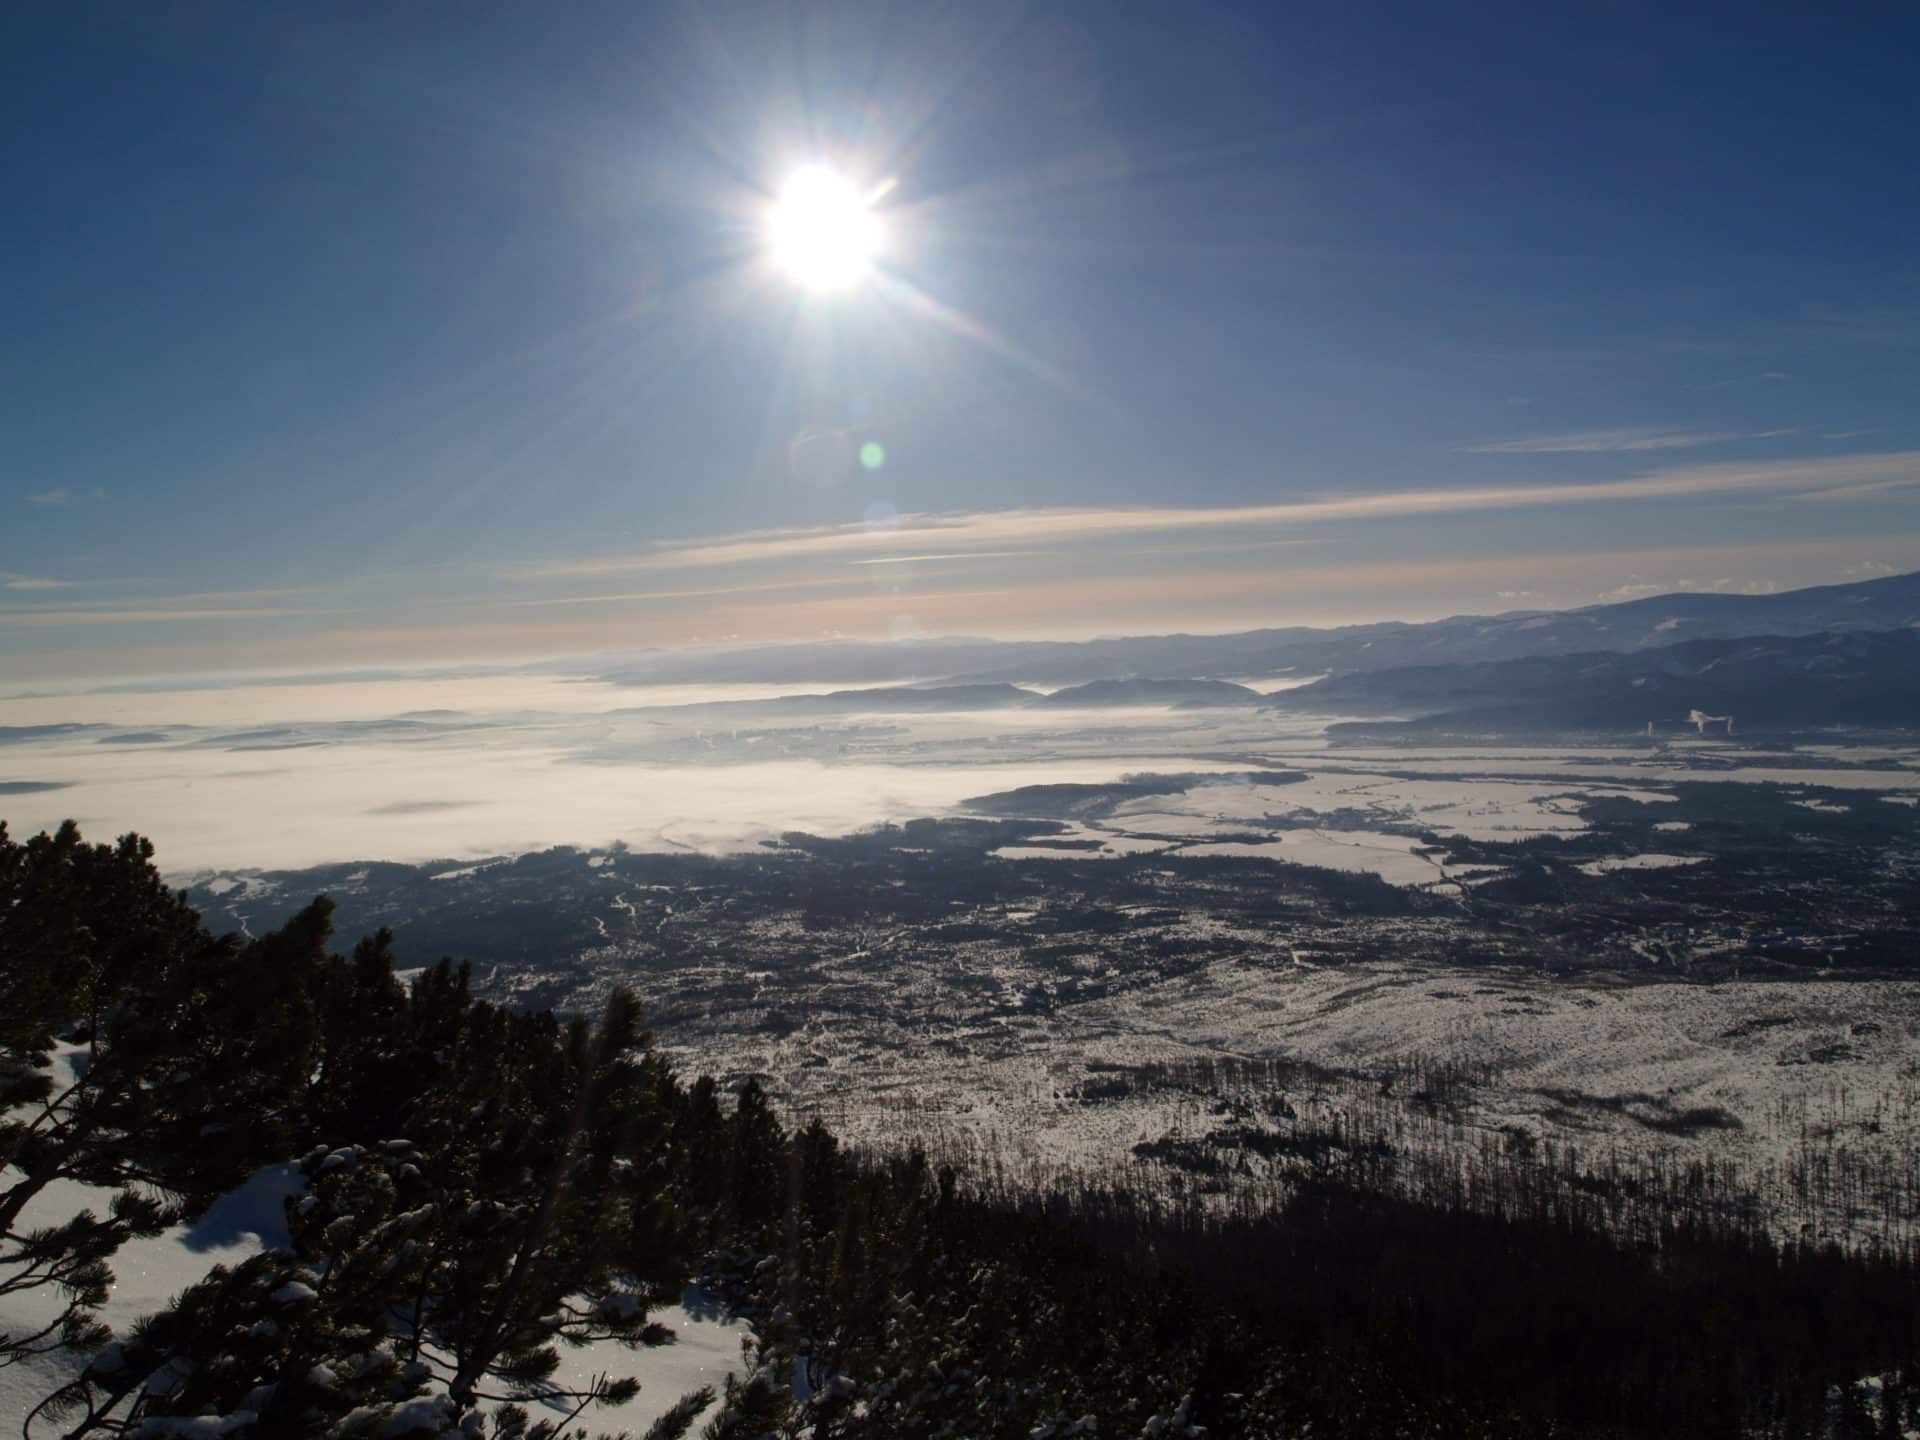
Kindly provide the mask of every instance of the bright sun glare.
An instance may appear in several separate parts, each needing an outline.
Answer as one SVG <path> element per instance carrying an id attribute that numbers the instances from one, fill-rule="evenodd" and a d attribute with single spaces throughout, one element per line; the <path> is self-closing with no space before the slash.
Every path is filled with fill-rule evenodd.
<path id="1" fill-rule="evenodd" d="M 772 257 L 804 290 L 819 293 L 848 289 L 866 274 L 882 243 L 882 228 L 871 208 L 871 202 L 846 175 L 823 165 L 810 165 L 795 172 L 783 186 L 769 218 L 769 246 Z"/>

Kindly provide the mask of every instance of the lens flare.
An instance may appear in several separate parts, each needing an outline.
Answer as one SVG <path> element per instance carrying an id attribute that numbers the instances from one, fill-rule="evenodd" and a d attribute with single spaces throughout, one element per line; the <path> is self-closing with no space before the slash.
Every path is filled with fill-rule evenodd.
<path id="1" fill-rule="evenodd" d="M 867 274 L 883 243 L 882 227 L 867 196 L 845 174 L 823 165 L 810 165 L 794 173 L 783 186 L 769 217 L 767 234 L 769 254 L 801 287 L 815 294 L 847 290 Z"/>

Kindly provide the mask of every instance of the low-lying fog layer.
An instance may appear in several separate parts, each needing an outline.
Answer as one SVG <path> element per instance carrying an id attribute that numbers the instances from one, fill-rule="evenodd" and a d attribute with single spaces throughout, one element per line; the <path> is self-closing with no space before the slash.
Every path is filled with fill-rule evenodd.
<path id="1" fill-rule="evenodd" d="M 154 837 L 169 871 L 295 867 L 347 859 L 419 860 L 504 854 L 557 844 L 736 851 L 793 829 L 833 835 L 888 820 L 949 813 L 970 797 L 1042 783 L 1112 781 L 1128 774 L 1282 768 L 1308 772 L 1286 791 L 1217 785 L 1181 799 L 1143 798 L 1105 826 L 1103 854 L 1140 853 L 1154 837 L 1380 873 L 1402 884 L 1434 879 L 1437 871 L 1401 838 L 1411 830 L 1489 839 L 1580 831 L 1579 803 L 1597 792 L 1654 805 L 1675 779 L 1797 783 L 1861 792 L 1861 804 L 1920 795 L 1917 755 L 1883 746 L 1853 757 L 1841 746 L 1798 752 L 1720 745 L 1329 747 L 1322 719 L 1271 710 L 995 708 L 917 713 L 860 713 L 859 701 L 814 714 L 762 703 L 807 687 L 756 685 L 634 687 L 541 674 L 232 685 L 211 689 L 0 698 L 0 814 L 19 835 L 74 817 L 95 838 L 136 828 Z M 1279 815 L 1306 823 L 1256 851 L 1242 821 Z M 1343 817 L 1338 835 L 1316 828 L 1323 816 Z"/>

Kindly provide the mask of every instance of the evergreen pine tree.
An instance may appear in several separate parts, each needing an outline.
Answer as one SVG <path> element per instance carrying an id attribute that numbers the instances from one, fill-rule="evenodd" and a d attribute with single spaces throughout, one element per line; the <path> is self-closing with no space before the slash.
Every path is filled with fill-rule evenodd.
<path id="1" fill-rule="evenodd" d="M 688 1268 L 679 1213 L 671 1198 L 666 1076 L 630 993 L 616 990 L 598 1027 L 558 1027 L 550 1015 L 515 1015 L 466 998 L 464 983 L 443 967 L 418 983 L 389 1028 L 398 1036 L 433 1031 L 439 1058 L 401 1109 L 412 1136 L 318 1148 L 302 1161 L 308 1193 L 289 1204 L 291 1247 L 210 1277 L 80 1377 L 54 1404 L 83 1415 L 75 1430 L 127 1431 L 169 1417 L 220 1417 L 230 1433 L 255 1439 L 476 1431 L 482 1405 L 515 1402 L 482 1427 L 510 1440 L 523 1431 L 527 1401 L 571 1409 L 624 1403 L 638 1384 L 603 1376 L 581 1389 L 554 1383 L 559 1345 L 614 1340 L 634 1347 L 666 1344 L 673 1336 L 648 1313 L 680 1292 Z M 695 1392 L 660 1434 L 682 1433 L 711 1397 Z M 186 1378 L 142 1397 L 144 1379 L 162 1371 Z M 361 957 L 370 979 L 382 947 Z M 349 1097 L 346 1112 L 364 1113 L 364 1097 Z"/>
<path id="2" fill-rule="evenodd" d="M 749 1234 L 757 1235 L 784 1213 L 787 1196 L 786 1138 L 766 1093 L 756 1079 L 749 1079 L 740 1087 L 734 1112 L 727 1126 L 726 1179 L 726 1206 L 733 1223 Z"/>
<path id="3" fill-rule="evenodd" d="M 294 1103 L 309 1070 L 316 1030 L 307 990 L 322 957 L 331 906 L 318 900 L 279 932 L 243 945 L 208 935 L 182 895 L 168 890 L 154 866 L 152 844 L 131 833 L 113 845 L 88 846 L 70 821 L 57 832 L 15 844 L 0 824 L 0 1191 L 0 1296 L 50 1289 L 61 1296 L 57 1315 L 37 1329 L 0 1335 L 0 1364 L 60 1345 L 96 1344 L 104 1337 L 91 1317 L 111 1281 L 106 1262 L 126 1240 L 198 1213 L 260 1164 L 284 1157 L 293 1142 Z M 55 1223 L 35 1226 L 29 1206 L 56 1181 L 76 1182 L 106 1191 L 104 1217 L 88 1209 Z"/>

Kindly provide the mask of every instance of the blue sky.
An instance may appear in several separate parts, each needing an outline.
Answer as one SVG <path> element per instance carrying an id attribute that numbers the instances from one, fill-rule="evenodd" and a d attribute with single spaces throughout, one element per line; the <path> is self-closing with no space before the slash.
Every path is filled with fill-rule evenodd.
<path id="1" fill-rule="evenodd" d="M 1066 636 L 1339 621 L 1581 603 L 1663 587 L 1764 589 L 1920 568 L 1920 114 L 1920 18 L 1870 8 L 1178 5 L 852 5 L 55 6 L 9 14 L 0 51 L 0 355 L 0 663 L 17 678 L 522 657 L 657 645 L 936 633 Z M 848 294 L 804 295 L 763 254 L 764 213 L 786 175 L 818 161 L 879 187 L 888 240 L 878 273 Z"/>

